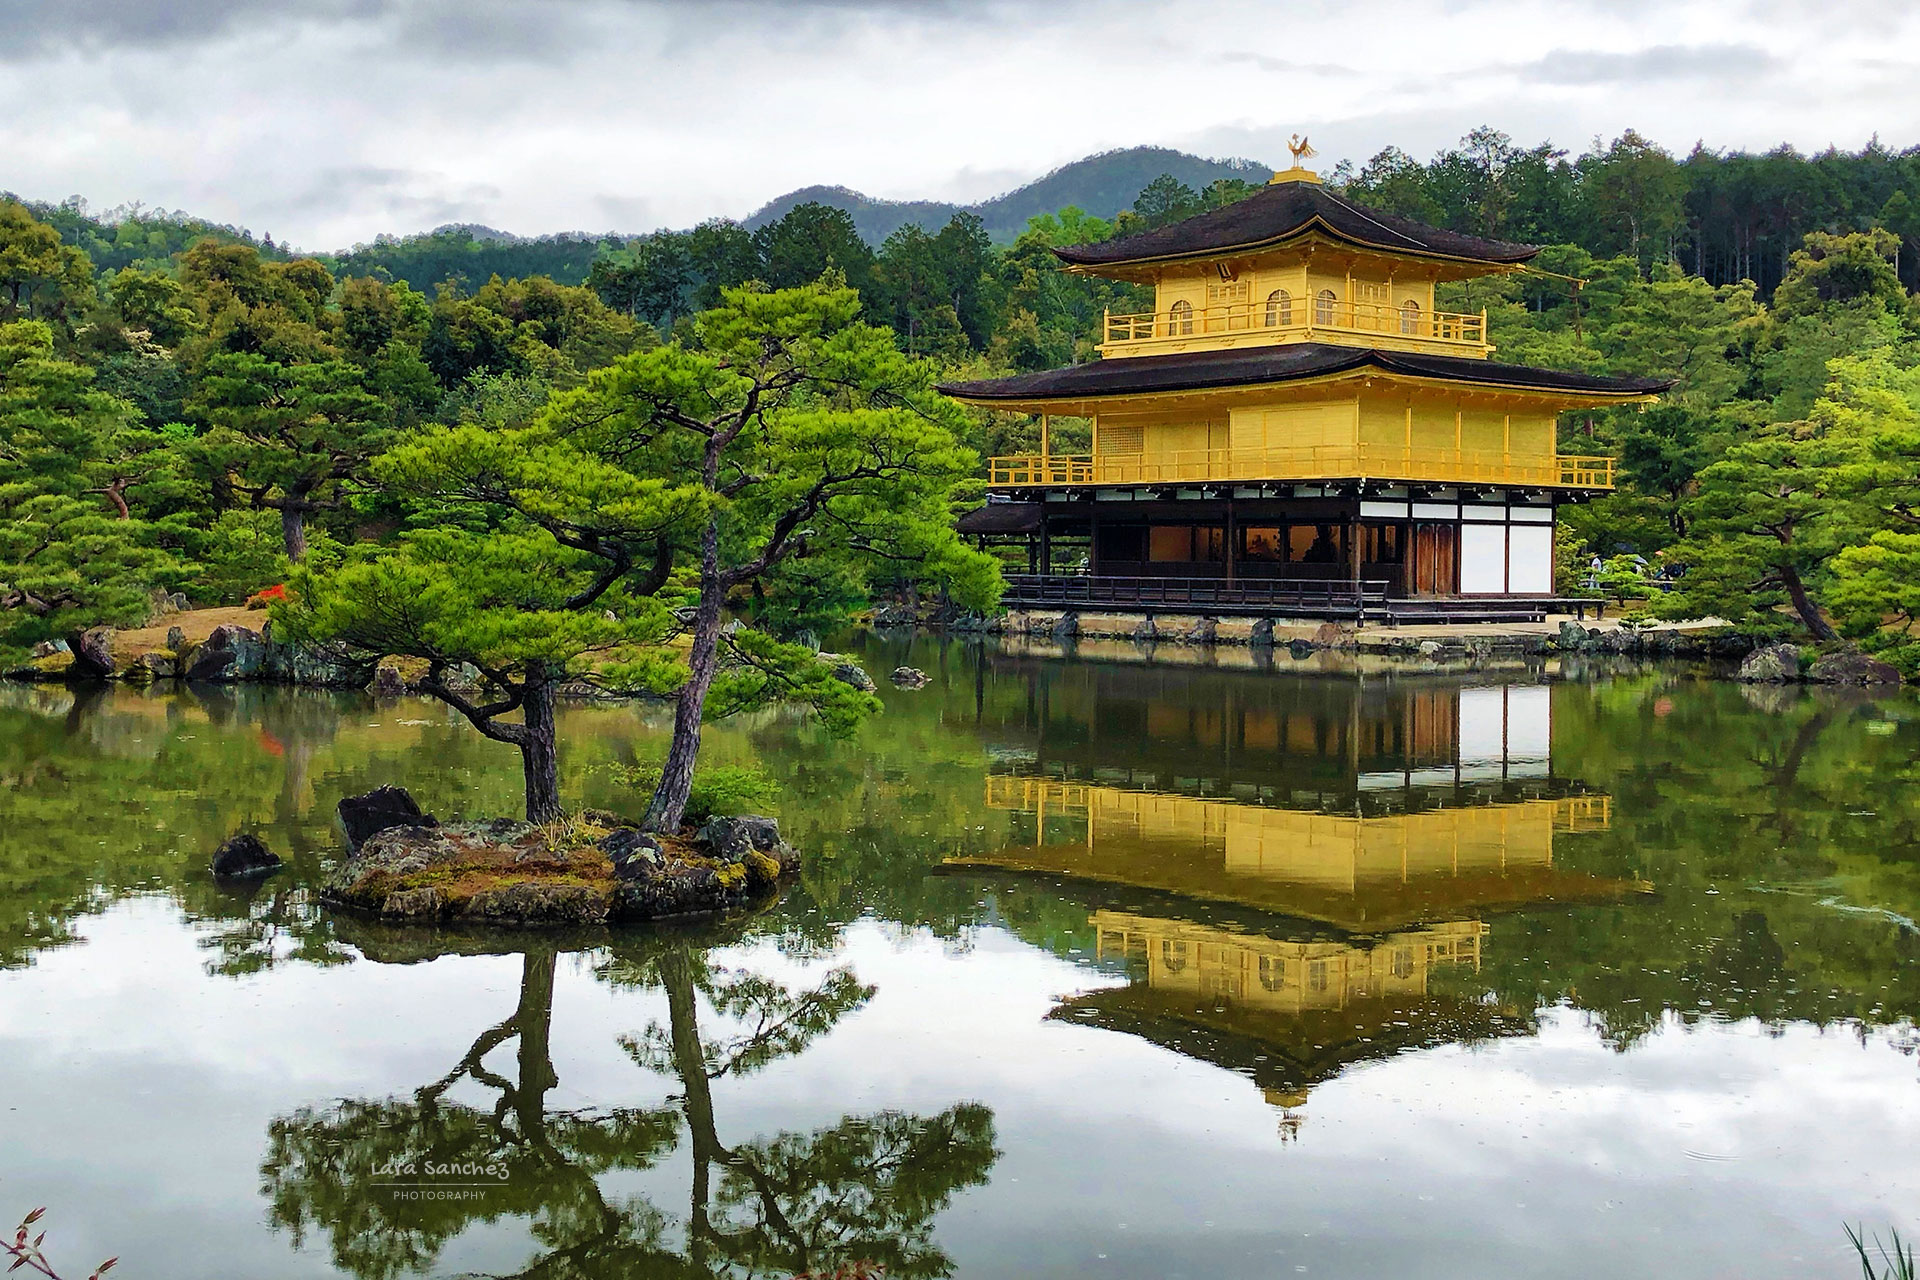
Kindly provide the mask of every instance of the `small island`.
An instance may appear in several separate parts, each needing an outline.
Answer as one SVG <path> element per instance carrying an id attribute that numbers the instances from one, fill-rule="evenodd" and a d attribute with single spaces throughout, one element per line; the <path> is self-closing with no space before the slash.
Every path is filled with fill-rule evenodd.
<path id="1" fill-rule="evenodd" d="M 725 913 L 771 897 L 800 868 L 799 854 L 782 839 L 775 820 L 758 816 L 714 818 L 696 829 L 673 835 L 647 834 L 636 821 L 596 809 L 542 824 L 508 818 L 444 824 L 422 811 L 403 788 L 384 787 L 340 802 L 340 813 L 351 849 L 322 886 L 321 901 L 336 909 L 414 923 L 458 922 L 517 927 L 572 927 L 639 922 Z"/>

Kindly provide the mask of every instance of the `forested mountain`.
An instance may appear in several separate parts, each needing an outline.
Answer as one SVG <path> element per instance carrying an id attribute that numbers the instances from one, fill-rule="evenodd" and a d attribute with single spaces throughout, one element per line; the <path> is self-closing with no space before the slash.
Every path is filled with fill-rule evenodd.
<path id="1" fill-rule="evenodd" d="M 901 227 L 912 224 L 932 234 L 962 211 L 977 216 L 989 237 L 998 244 L 1012 241 L 1033 218 L 1072 206 L 1106 219 L 1129 207 L 1142 189 L 1164 174 L 1189 187 L 1202 189 L 1221 179 L 1264 181 L 1271 168 L 1245 159 L 1209 159 L 1162 147 L 1135 147 L 1097 154 L 1065 165 L 1032 182 L 989 200 L 967 205 L 933 201 L 898 201 L 877 199 L 841 186 L 810 186 L 773 199 L 743 222 L 749 231 L 779 220 L 801 204 L 815 203 L 847 211 L 863 240 L 876 247 Z"/>

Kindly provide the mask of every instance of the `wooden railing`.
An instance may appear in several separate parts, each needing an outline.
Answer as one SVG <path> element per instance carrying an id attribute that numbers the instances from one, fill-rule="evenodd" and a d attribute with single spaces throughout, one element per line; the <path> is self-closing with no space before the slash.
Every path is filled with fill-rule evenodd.
<path id="1" fill-rule="evenodd" d="M 1299 446 L 1257 450 L 1231 449 L 1188 450 L 1157 453 L 994 457 L 989 461 L 989 483 L 996 486 L 1143 485 L 1221 481 L 1245 482 L 1339 479 L 1379 479 L 1476 484 L 1534 485 L 1607 490 L 1614 485 L 1614 461 L 1609 457 L 1519 454 L 1504 452 L 1350 444 Z"/>
<path id="2" fill-rule="evenodd" d="M 1580 795 L 1560 798 L 1556 803 L 1554 825 L 1556 830 L 1574 833 L 1609 829 L 1611 825 L 1611 797 L 1607 795 Z"/>
<path id="3" fill-rule="evenodd" d="M 985 803 L 988 808 L 999 810 L 1087 815 L 1091 813 L 1093 788 L 1089 784 L 1044 776 L 1015 774 L 990 774 L 986 776 Z M 1551 799 L 1553 828 L 1558 832 L 1573 833 L 1606 830 L 1611 827 L 1611 796 L 1603 794 L 1585 794 Z"/>
<path id="4" fill-rule="evenodd" d="M 1153 612 L 1260 613 L 1291 611 L 1310 616 L 1364 619 L 1370 609 L 1377 615 L 1387 607 L 1388 582 L 1376 580 L 1194 577 L 1159 576 L 1008 574 L 1001 604 L 1009 608 L 1112 609 Z"/>
<path id="5" fill-rule="evenodd" d="M 1310 338 L 1317 332 L 1379 336 L 1467 348 L 1483 355 L 1488 349 L 1486 315 L 1432 311 L 1389 304 L 1333 301 L 1296 297 L 1286 304 L 1259 300 L 1217 306 L 1116 315 L 1109 313 L 1105 316 L 1103 352 L 1203 338 L 1242 335 L 1274 338 Z"/>

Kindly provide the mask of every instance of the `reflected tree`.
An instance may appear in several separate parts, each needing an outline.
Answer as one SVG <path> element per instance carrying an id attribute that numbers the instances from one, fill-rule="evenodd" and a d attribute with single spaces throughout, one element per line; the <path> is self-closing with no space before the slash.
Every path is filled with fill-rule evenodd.
<path id="1" fill-rule="evenodd" d="M 559 1082 L 549 1047 L 556 955 L 535 949 L 525 955 L 518 1005 L 511 1016 L 480 1034 L 444 1075 L 405 1098 L 354 1100 L 296 1112 L 272 1122 L 261 1178 L 273 1221 L 300 1243 L 315 1232 L 327 1237 L 335 1264 L 367 1280 L 381 1280 L 430 1270 L 450 1241 L 472 1225 L 514 1218 L 529 1221 L 537 1252 L 515 1276 L 786 1276 L 867 1261 L 890 1275 L 932 1277 L 949 1274 L 952 1262 L 932 1239 L 932 1220 L 958 1189 L 983 1182 L 998 1155 L 990 1110 L 962 1103 L 930 1117 L 888 1112 L 846 1118 L 822 1129 L 727 1144 L 720 1137 L 712 1085 L 799 1054 L 873 995 L 846 969 L 833 969 L 813 988 L 798 990 L 759 974 L 715 967 L 701 948 L 685 940 L 620 951 L 604 960 L 601 976 L 618 985 L 656 987 L 666 996 L 667 1018 L 621 1040 L 637 1064 L 677 1080 L 680 1094 L 655 1107 L 555 1109 L 548 1098 Z M 615 1196 L 601 1186 L 601 1174 L 653 1169 L 684 1144 L 693 1188 L 684 1223 L 641 1196 Z M 428 1165 L 483 1170 L 470 1197 L 432 1198 L 392 1184 L 421 1176 Z M 703 1003 L 725 1030 L 702 1032 Z M 489 1098 L 482 1105 L 458 1100 L 477 1092 Z M 498 1062 L 512 1044 L 512 1064 Z"/>
<path id="2" fill-rule="evenodd" d="M 696 1274 L 799 1275 L 864 1262 L 893 1277 L 935 1277 L 950 1274 L 951 1261 L 932 1239 L 931 1220 L 959 1187 L 983 1183 L 997 1154 L 991 1112 L 981 1104 L 961 1103 L 930 1118 L 891 1112 L 852 1117 L 810 1133 L 786 1133 L 729 1146 L 719 1137 L 711 1085 L 722 1077 L 746 1075 L 802 1049 L 873 995 L 846 968 L 835 969 L 815 988 L 799 995 L 763 976 L 712 967 L 704 952 L 674 947 L 638 964 L 619 958 L 606 970 L 610 981 L 661 986 L 668 997 L 669 1022 L 622 1041 L 638 1064 L 681 1081 L 693 1167 L 688 1252 Z M 699 1026 L 700 997 L 742 1030 L 728 1038 L 706 1038 Z"/>

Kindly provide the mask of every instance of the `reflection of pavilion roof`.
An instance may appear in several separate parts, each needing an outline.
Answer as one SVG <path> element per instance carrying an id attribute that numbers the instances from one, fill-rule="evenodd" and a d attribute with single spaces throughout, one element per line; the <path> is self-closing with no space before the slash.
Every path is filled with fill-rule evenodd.
<path id="1" fill-rule="evenodd" d="M 1610 818 L 1608 797 L 1586 796 L 1359 817 L 1061 783 L 1048 779 L 995 777 L 988 780 L 988 804 L 1036 814 L 1040 840 L 949 865 L 1068 877 L 1088 883 L 1118 885 L 1323 922 L 1348 931 L 1367 932 L 1534 906 L 1615 900 L 1647 888 L 1642 883 L 1565 870 L 1553 864 L 1555 833 L 1603 828 Z M 1062 816 L 1078 832 L 1073 839 L 1047 840 Z"/>
<path id="2" fill-rule="evenodd" d="M 1448 1044 L 1530 1034 L 1534 1028 L 1524 1016 L 1476 1001 L 1431 999 L 1369 1001 L 1366 1005 L 1288 1015 L 1244 1008 L 1137 983 L 1068 998 L 1048 1018 L 1134 1035 L 1180 1054 L 1242 1074 L 1268 1093 L 1297 1094 L 1332 1079 L 1354 1065 Z"/>
<path id="3" fill-rule="evenodd" d="M 1248 1076 L 1274 1100 L 1293 1106 L 1308 1089 L 1359 1063 L 1453 1042 L 1473 1042 L 1531 1032 L 1529 1019 L 1484 1002 L 1473 985 L 1457 995 L 1434 990 L 1434 977 L 1445 970 L 1470 975 L 1478 969 L 1487 925 L 1471 921 L 1446 923 L 1365 939 L 1280 936 L 1102 907 L 1091 914 L 1100 960 L 1124 955 L 1134 983 L 1067 999 L 1049 1017 L 1135 1035 L 1177 1052 Z"/>

